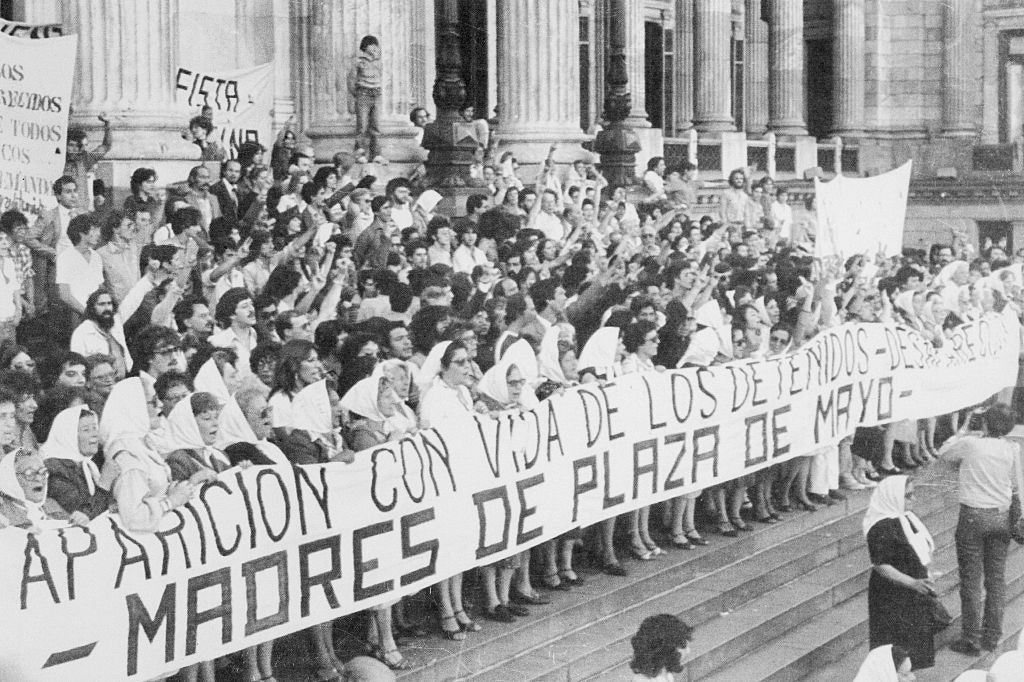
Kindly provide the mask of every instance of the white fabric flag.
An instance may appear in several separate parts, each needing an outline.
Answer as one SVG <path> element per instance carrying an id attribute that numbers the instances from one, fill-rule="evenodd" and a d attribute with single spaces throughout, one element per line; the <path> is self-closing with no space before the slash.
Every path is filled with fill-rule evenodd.
<path id="1" fill-rule="evenodd" d="M 239 145 L 246 141 L 258 141 L 268 150 L 272 145 L 273 73 L 272 62 L 251 68 L 223 71 L 180 67 L 175 76 L 175 89 L 178 102 L 194 112 L 206 104 L 213 109 L 214 139 L 224 147 L 232 158 L 236 156 Z"/>
<path id="2" fill-rule="evenodd" d="M 64 173 L 69 109 L 76 54 L 77 35 L 40 40 L 13 37 L 0 32 L 0 210 L 16 208 L 38 214 L 44 200 L 48 201 L 52 195 L 52 182 Z"/>
<path id="3" fill-rule="evenodd" d="M 817 234 L 814 254 L 819 257 L 836 256 L 849 257 L 856 254 L 874 254 L 880 252 L 889 255 L 896 255 L 902 252 L 903 233 L 912 162 L 908 160 L 904 165 L 886 173 L 868 178 L 848 178 L 840 175 L 826 184 L 814 179 L 817 208 Z"/>

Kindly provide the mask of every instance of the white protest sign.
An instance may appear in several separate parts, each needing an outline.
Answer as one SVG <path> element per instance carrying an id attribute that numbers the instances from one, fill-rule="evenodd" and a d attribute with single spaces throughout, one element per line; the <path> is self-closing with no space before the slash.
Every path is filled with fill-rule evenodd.
<path id="1" fill-rule="evenodd" d="M 415 592 L 452 575 L 515 554 L 578 527 L 744 475 L 837 442 L 859 426 L 936 415 L 976 404 L 1015 380 L 1020 330 L 1016 318 L 994 314 L 954 329 L 941 350 L 913 330 L 876 324 L 848 324 L 822 333 L 798 351 L 777 358 L 658 373 L 633 374 L 611 382 L 575 387 L 527 412 L 495 418 L 475 414 L 357 454 L 354 464 L 232 469 L 201 489 L 190 503 L 166 516 L 159 533 L 126 532 L 115 514 L 102 514 L 87 527 L 29 533 L 12 527 L 0 534 L 0 679 L 51 680 L 149 679 L 187 664 L 210 659 Z"/>
<path id="2" fill-rule="evenodd" d="M 178 68 L 175 79 L 175 90 L 178 102 L 194 112 L 204 105 L 213 108 L 214 138 L 234 157 L 240 144 L 246 141 L 257 141 L 268 149 L 272 146 L 273 73 L 272 62 L 252 68 L 227 71 L 213 71 L 202 68 Z"/>
<path id="3" fill-rule="evenodd" d="M 815 255 L 819 257 L 838 256 L 848 257 L 858 254 L 874 254 L 880 252 L 892 256 L 902 252 L 904 226 L 912 163 L 908 161 L 900 167 L 881 175 L 865 178 L 850 178 L 840 175 L 825 184 L 815 177 L 814 181 L 817 219 L 817 234 L 815 244 Z"/>
<path id="4" fill-rule="evenodd" d="M 3 20 L 0 20 L 0 33 L 20 38 L 41 39 L 64 36 L 62 24 L 28 24 Z"/>
<path id="5" fill-rule="evenodd" d="M 77 36 L 58 37 L 45 40 L 16 38 L 0 33 L 0 210 L 16 208 L 38 213 L 43 201 L 52 197 L 52 183 L 64 173 L 69 107 L 76 54 Z"/>

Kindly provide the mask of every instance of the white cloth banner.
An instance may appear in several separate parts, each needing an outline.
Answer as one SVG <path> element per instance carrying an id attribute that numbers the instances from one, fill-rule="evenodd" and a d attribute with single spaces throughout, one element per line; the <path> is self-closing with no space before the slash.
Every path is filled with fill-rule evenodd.
<path id="1" fill-rule="evenodd" d="M 0 33 L 6 34 L 13 37 L 36 39 L 42 39 L 64 36 L 62 24 L 28 24 L 3 20 L 0 20 Z"/>
<path id="2" fill-rule="evenodd" d="M 234 157 L 240 144 L 246 141 L 258 141 L 269 150 L 272 144 L 272 115 L 274 91 L 273 82 L 273 63 L 268 63 L 252 68 L 228 71 L 209 71 L 205 69 L 179 68 L 176 74 L 175 87 L 178 102 L 194 112 L 200 107 L 208 105 L 213 109 L 214 138 Z"/>
<path id="3" fill-rule="evenodd" d="M 912 163 L 908 161 L 900 167 L 881 175 L 865 178 L 850 178 L 840 175 L 825 184 L 815 177 L 814 182 L 817 219 L 817 234 L 815 244 L 815 255 L 819 257 L 840 256 L 847 258 L 856 254 L 875 254 L 879 252 L 889 255 L 899 255 L 902 251 L 904 226 Z"/>
<path id="4" fill-rule="evenodd" d="M 52 198 L 52 183 L 63 174 L 65 164 L 69 106 L 76 55 L 77 36 L 57 37 L 45 40 L 13 37 L 0 33 L 0 211 L 14 208 L 39 213 L 44 202 Z"/>
<path id="5" fill-rule="evenodd" d="M 521 415 L 464 417 L 357 454 L 355 463 L 230 470 L 165 519 L 162 530 L 151 535 L 126 532 L 114 514 L 102 514 L 87 527 L 29 533 L 12 527 L 0 533 L 0 679 L 51 680 L 146 679 L 197 661 L 206 660 L 417 591 L 471 567 L 488 564 L 584 525 L 746 474 L 835 443 L 862 425 L 940 414 L 978 403 L 1015 380 L 1019 342 L 1017 319 L 995 314 L 957 329 L 939 351 L 914 331 L 877 324 L 848 324 L 823 333 L 797 352 L 778 358 L 659 373 L 632 374 L 612 382 L 575 387 Z"/>

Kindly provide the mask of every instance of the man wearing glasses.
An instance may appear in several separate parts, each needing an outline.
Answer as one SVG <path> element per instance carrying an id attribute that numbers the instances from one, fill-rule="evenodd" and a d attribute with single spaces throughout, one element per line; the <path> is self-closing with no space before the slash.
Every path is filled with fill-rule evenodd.
<path id="1" fill-rule="evenodd" d="M 184 367 L 184 363 L 181 357 L 180 338 L 177 333 L 166 327 L 154 325 L 150 325 L 142 329 L 135 339 L 135 348 L 133 353 L 140 376 L 147 375 L 153 380 L 157 379 L 166 372 L 179 369 Z"/>

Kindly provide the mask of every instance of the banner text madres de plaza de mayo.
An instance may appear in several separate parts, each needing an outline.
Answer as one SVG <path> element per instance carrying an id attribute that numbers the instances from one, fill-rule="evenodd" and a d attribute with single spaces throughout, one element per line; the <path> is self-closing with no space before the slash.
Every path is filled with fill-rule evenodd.
<path id="1" fill-rule="evenodd" d="M 839 441 L 858 426 L 940 414 L 980 402 L 1016 379 L 1019 344 L 1018 323 L 1014 317 L 993 314 L 957 328 L 940 350 L 911 330 L 874 324 L 847 324 L 822 333 L 796 352 L 774 359 L 630 376 L 571 389 L 514 418 L 467 417 L 358 454 L 354 464 L 228 470 L 167 518 L 161 532 L 140 535 L 123 530 L 115 514 L 103 514 L 88 526 L 30 534 L 11 527 L 0 532 L 0 678 L 24 680 L 145 679 L 199 660 L 206 660 L 422 589 L 458 572 L 511 555 L 575 528 L 748 473 Z"/>

